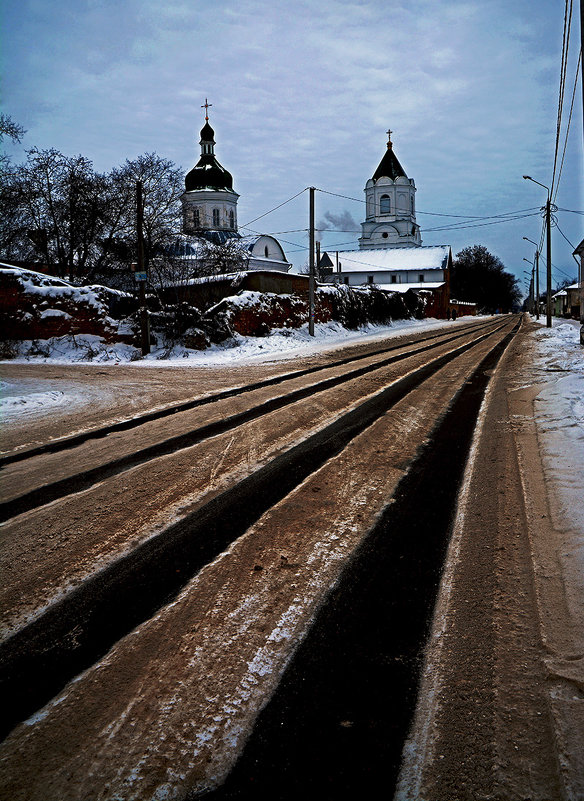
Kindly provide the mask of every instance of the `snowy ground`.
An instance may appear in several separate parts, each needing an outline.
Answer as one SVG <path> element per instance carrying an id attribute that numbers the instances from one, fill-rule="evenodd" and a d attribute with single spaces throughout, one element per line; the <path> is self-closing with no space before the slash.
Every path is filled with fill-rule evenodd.
<path id="1" fill-rule="evenodd" d="M 137 350 L 127 345 L 105 345 L 96 337 L 65 337 L 40 344 L 46 355 L 31 356 L 10 361 L 10 363 L 87 364 L 133 364 L 146 368 L 169 366 L 191 368 L 215 366 L 219 369 L 249 363 L 267 362 L 317 354 L 342 344 L 365 342 L 413 330 L 420 331 L 463 324 L 464 319 L 455 323 L 438 320 L 398 321 L 389 326 L 369 326 L 357 331 L 348 331 L 337 323 L 316 324 L 314 338 L 309 336 L 307 326 L 297 329 L 281 329 L 264 338 L 239 337 L 228 345 L 213 346 L 204 352 L 177 347 L 170 353 L 162 347 L 156 347 L 148 357 L 137 359 Z M 546 470 L 553 474 L 559 488 L 558 501 L 576 529 L 584 532 L 584 496 L 581 477 L 584 473 L 584 352 L 579 345 L 579 324 L 575 321 L 568 321 L 554 318 L 552 330 L 543 326 L 535 332 L 539 364 L 533 367 L 545 374 L 547 382 L 535 403 Z M 56 380 L 48 387 L 46 379 L 38 383 L 30 379 L 0 381 L 0 418 L 3 423 L 49 414 L 57 407 L 76 406 L 91 402 L 90 398 Z M 549 372 L 557 373 L 558 379 L 549 384 Z"/>
<path id="2" fill-rule="evenodd" d="M 549 496 L 553 520 L 566 520 L 570 532 L 561 555 L 565 575 L 569 577 L 568 584 L 574 609 L 584 608 L 584 350 L 579 344 L 579 322 L 553 319 L 552 329 L 541 327 L 536 333 L 536 346 L 540 361 L 536 369 L 545 373 L 546 384 L 535 400 L 534 406 L 540 452 L 545 473 L 552 479 L 552 491 Z M 549 381 L 549 372 L 557 374 L 557 379 Z"/>
<path id="3" fill-rule="evenodd" d="M 382 337 L 403 334 L 410 330 L 421 331 L 458 324 L 432 319 L 422 321 L 408 320 L 395 322 L 389 326 L 367 326 L 357 331 L 349 331 L 337 323 L 315 324 L 315 338 L 309 335 L 307 326 L 297 329 L 281 329 L 264 338 L 238 336 L 228 344 L 215 345 L 204 351 L 175 347 L 170 351 L 160 346 L 153 348 L 151 353 L 143 359 L 135 348 L 124 344 L 106 345 L 96 336 L 61 337 L 38 343 L 39 354 L 10 360 L 9 364 L 78 364 L 111 365 L 131 363 L 144 368 L 169 367 L 182 367 L 189 368 L 208 367 L 227 368 L 236 365 L 292 359 L 317 354 L 340 345 L 362 343 Z M 60 382 L 54 381 L 51 387 L 45 379 L 38 383 L 31 379 L 13 380 L 0 380 L 0 418 L 4 423 L 49 414 L 57 407 L 82 405 L 92 400 Z M 26 342 L 21 344 L 23 352 L 28 352 L 32 343 Z"/>

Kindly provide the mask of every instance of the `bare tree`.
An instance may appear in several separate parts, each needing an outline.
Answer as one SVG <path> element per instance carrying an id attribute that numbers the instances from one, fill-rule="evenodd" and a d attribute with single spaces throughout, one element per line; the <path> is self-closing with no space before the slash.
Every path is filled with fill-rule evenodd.
<path id="1" fill-rule="evenodd" d="M 0 112 L 0 143 L 4 138 L 6 136 L 16 143 L 21 142 L 22 138 L 26 132 L 24 128 L 19 124 L 14 122 L 10 116 Z"/>

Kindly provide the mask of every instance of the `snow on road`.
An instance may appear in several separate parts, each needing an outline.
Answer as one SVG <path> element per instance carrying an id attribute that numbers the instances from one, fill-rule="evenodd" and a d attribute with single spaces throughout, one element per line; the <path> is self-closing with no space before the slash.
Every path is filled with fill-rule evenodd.
<path id="1" fill-rule="evenodd" d="M 151 354 L 141 359 L 135 347 L 123 344 L 104 344 L 99 337 L 90 335 L 61 337 L 37 343 L 38 355 L 10 359 L 9 364 L 64 364 L 103 365 L 130 364 L 145 368 L 168 367 L 203 368 L 213 367 L 228 368 L 236 365 L 287 360 L 314 355 L 341 345 L 363 343 L 383 337 L 396 336 L 411 330 L 423 331 L 454 324 L 432 319 L 422 321 L 412 320 L 397 321 L 390 325 L 369 325 L 356 331 L 348 330 L 338 323 L 315 324 L 315 338 L 309 335 L 307 325 L 297 329 L 280 329 L 265 337 L 245 337 L 237 335 L 233 341 L 220 345 L 214 345 L 203 351 L 177 346 L 169 350 L 160 345 L 153 347 Z M 91 402 L 92 398 L 64 381 L 26 379 L 0 380 L 0 419 L 5 425 L 20 419 L 24 422 L 32 416 L 49 415 L 57 407 L 78 407 Z M 32 343 L 24 341 L 21 352 L 29 352 Z"/>

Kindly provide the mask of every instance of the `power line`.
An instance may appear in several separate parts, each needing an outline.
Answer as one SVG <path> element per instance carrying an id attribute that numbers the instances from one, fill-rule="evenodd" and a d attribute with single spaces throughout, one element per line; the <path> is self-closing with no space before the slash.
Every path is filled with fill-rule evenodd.
<path id="1" fill-rule="evenodd" d="M 518 214 L 535 210 L 541 207 L 530 207 L 525 209 L 507 212 L 495 215 L 464 215 L 458 214 L 430 212 L 416 209 L 416 214 L 423 214 L 433 216 L 438 216 L 452 218 L 460 218 L 464 220 L 486 220 Z M 328 191 L 323 189 L 316 188 L 321 193 L 365 204 L 366 200 Z M 396 209 L 399 211 L 408 212 L 408 209 Z"/>
<path id="2" fill-rule="evenodd" d="M 560 233 L 567 243 L 571 246 L 574 251 L 575 247 L 565 235 L 560 228 L 556 220 L 556 227 Z"/>
<path id="3" fill-rule="evenodd" d="M 576 70 L 570 108 L 569 116 L 566 130 L 563 150 L 554 196 L 554 201 L 556 199 L 559 187 L 566 151 L 572 116 L 576 90 L 579 74 L 580 64 L 582 57 L 582 51 L 580 48 Z"/>
<path id="4" fill-rule="evenodd" d="M 552 270 L 556 271 L 556 273 L 558 272 L 570 279 L 572 279 L 574 275 L 571 275 L 555 265 L 553 262 L 551 262 Z M 540 254 L 540 262 L 544 262 L 542 263 L 547 266 L 547 261 L 543 254 Z"/>
<path id="5" fill-rule="evenodd" d="M 249 225 L 264 217 L 287 204 L 298 197 L 306 191 L 308 190 L 305 188 L 299 192 L 282 203 L 250 221 L 245 225 L 240 227 L 245 228 Z"/>
<path id="6" fill-rule="evenodd" d="M 240 226 L 244 229 L 255 235 L 261 236 L 264 235 L 269 235 L 262 232 L 259 232 L 249 228 L 248 226 Z M 308 249 L 297 243 L 291 242 L 283 239 L 282 240 L 285 244 L 289 244 L 302 250 Z M 264 216 L 266 215 L 261 215 Z"/>
<path id="7" fill-rule="evenodd" d="M 453 230 L 454 231 L 472 228 L 490 226 L 516 220 L 523 219 L 528 217 L 537 216 L 539 212 L 535 212 L 530 214 L 525 214 L 513 217 L 508 217 L 504 219 L 496 220 L 492 220 L 491 222 L 487 222 L 463 224 L 456 224 L 452 226 L 442 226 L 424 229 L 419 229 L 425 233 L 429 232 Z"/>
<path id="8" fill-rule="evenodd" d="M 556 133 L 552 179 L 550 186 L 550 196 L 553 194 L 554 187 L 561 130 L 565 84 L 567 68 L 572 12 L 572 0 L 565 0 L 565 8 L 563 32 L 559 90 L 558 95 L 558 104 Z"/>

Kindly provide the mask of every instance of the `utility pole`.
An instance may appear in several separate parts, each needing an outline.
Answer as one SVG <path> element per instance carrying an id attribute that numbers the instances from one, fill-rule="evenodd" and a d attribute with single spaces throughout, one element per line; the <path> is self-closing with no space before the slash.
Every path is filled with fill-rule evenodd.
<path id="1" fill-rule="evenodd" d="M 148 309 L 146 303 L 146 273 L 144 269 L 143 228 L 143 188 L 142 181 L 138 180 L 136 184 L 137 218 L 137 268 L 136 277 L 139 287 L 140 312 L 141 334 L 141 348 L 143 356 L 150 353 L 150 339 Z"/>
<path id="2" fill-rule="evenodd" d="M 529 296 L 528 309 L 529 313 L 533 315 L 534 311 L 534 264 L 524 257 L 523 260 L 531 265 L 531 269 L 530 273 L 523 271 L 526 276 L 529 276 Z"/>
<path id="3" fill-rule="evenodd" d="M 546 315 L 546 327 L 551 328 L 552 326 L 552 267 L 551 244 L 551 201 L 548 189 L 548 195 L 546 205 L 547 246 L 546 250 L 547 266 L 546 264 L 547 280 Z"/>
<path id="4" fill-rule="evenodd" d="M 535 272 L 535 281 L 536 303 L 536 316 L 539 321 L 539 295 L 540 291 L 539 282 L 539 247 L 536 242 L 524 236 L 523 239 L 536 246 L 535 256 L 534 260 L 533 265 Z"/>
<path id="5" fill-rule="evenodd" d="M 547 233 L 547 286 L 546 309 L 546 327 L 551 328 L 552 326 L 551 314 L 552 308 L 551 298 L 552 290 L 552 274 L 551 251 L 551 205 L 550 188 L 527 175 L 523 175 L 523 179 L 529 180 L 546 189 L 547 193 L 547 199 L 545 209 L 545 214 Z"/>
<path id="6" fill-rule="evenodd" d="M 539 291 L 540 293 L 539 286 L 539 252 L 536 248 L 535 255 L 535 266 L 536 288 L 536 318 L 538 321 L 540 316 L 539 311 Z"/>
<path id="7" fill-rule="evenodd" d="M 315 289 L 315 265 L 314 261 L 315 247 L 315 221 L 314 198 L 315 188 L 310 186 L 309 193 L 310 197 L 309 206 L 309 245 L 310 249 L 309 260 L 309 335 L 314 337 Z"/>

